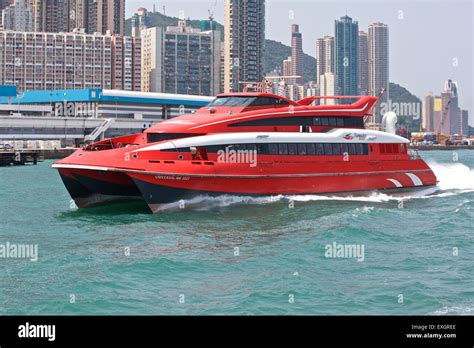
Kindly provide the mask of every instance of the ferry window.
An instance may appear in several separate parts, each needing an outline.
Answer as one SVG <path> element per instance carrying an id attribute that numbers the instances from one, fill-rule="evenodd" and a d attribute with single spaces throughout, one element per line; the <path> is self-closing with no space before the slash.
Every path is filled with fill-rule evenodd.
<path id="1" fill-rule="evenodd" d="M 386 152 L 385 144 L 381 144 L 379 145 L 380 151 L 381 154 L 385 154 Z"/>
<path id="2" fill-rule="evenodd" d="M 310 155 L 314 155 L 316 154 L 315 145 L 316 144 L 309 143 L 307 145 L 306 143 L 307 154 Z"/>
<path id="3" fill-rule="evenodd" d="M 348 145 L 349 144 L 341 144 L 341 154 L 344 155 L 349 154 Z"/>
<path id="4" fill-rule="evenodd" d="M 368 144 L 356 144 L 357 154 L 358 155 L 367 155 L 368 153 Z"/>
<path id="5" fill-rule="evenodd" d="M 279 99 L 274 99 L 275 105 L 278 106 L 285 106 L 290 104 L 285 100 Z"/>
<path id="6" fill-rule="evenodd" d="M 337 124 L 336 118 L 334 117 L 329 117 L 328 120 L 329 126 L 336 126 Z"/>
<path id="7" fill-rule="evenodd" d="M 316 148 L 316 155 L 324 155 L 324 145 L 322 144 L 315 144 Z"/>
<path id="8" fill-rule="evenodd" d="M 335 155 L 340 155 L 341 153 L 341 149 L 340 144 L 332 144 L 332 154 Z"/>
<path id="9" fill-rule="evenodd" d="M 300 144 L 296 145 L 298 146 L 298 155 L 306 155 L 307 153 L 306 144 Z"/>
<path id="10" fill-rule="evenodd" d="M 261 143 L 263 144 L 257 144 L 257 153 L 260 154 L 268 154 L 269 152 L 269 144 Z"/>
<path id="11" fill-rule="evenodd" d="M 392 152 L 395 153 L 399 153 L 398 144 L 392 144 Z"/>
<path id="12" fill-rule="evenodd" d="M 368 155 L 368 144 L 362 144 L 363 146 L 363 153 L 364 155 Z"/>
<path id="13" fill-rule="evenodd" d="M 331 145 L 333 144 L 324 144 L 324 154 L 327 155 L 332 155 L 332 147 Z"/>
<path id="14" fill-rule="evenodd" d="M 288 153 L 288 148 L 287 144 L 278 144 L 279 154 L 282 155 L 287 155 Z"/>
<path id="15" fill-rule="evenodd" d="M 316 126 L 320 126 L 321 124 L 321 118 L 319 117 L 313 117 L 313 125 Z"/>
<path id="16" fill-rule="evenodd" d="M 405 144 L 400 144 L 400 153 L 404 154 L 405 152 Z"/>
<path id="17" fill-rule="evenodd" d="M 357 155 L 357 150 L 355 144 L 348 144 L 349 150 L 349 155 Z"/>
<path id="18" fill-rule="evenodd" d="M 344 119 L 342 117 L 338 117 L 336 118 L 337 124 L 338 127 L 343 127 L 344 125 Z"/>
<path id="19" fill-rule="evenodd" d="M 347 127 L 363 127 L 364 125 L 363 118 L 361 117 L 345 117 L 344 120 L 344 125 Z"/>
<path id="20" fill-rule="evenodd" d="M 273 98 L 265 97 L 256 97 L 255 100 L 248 106 L 264 106 L 283 105 L 288 105 L 288 102 L 281 100 Z"/>
<path id="21" fill-rule="evenodd" d="M 322 117 L 321 120 L 321 125 L 323 126 L 327 126 L 329 125 L 328 118 L 326 117 Z"/>
<path id="22" fill-rule="evenodd" d="M 196 134 L 190 133 L 147 133 L 147 143 L 159 142 L 163 141 L 168 140 L 183 138 L 197 136 L 202 135 L 204 134 L 200 134 L 194 133 Z"/>
<path id="23" fill-rule="evenodd" d="M 235 96 L 226 96 L 222 97 L 218 97 L 213 100 L 209 105 L 208 103 L 208 107 L 225 106 L 246 106 L 253 102 L 255 98 L 256 97 Z"/>
<path id="24" fill-rule="evenodd" d="M 246 144 L 245 147 L 246 145 L 246 150 L 249 151 L 256 151 L 257 149 L 257 145 L 255 144 Z"/>
<path id="25" fill-rule="evenodd" d="M 269 152 L 270 155 L 277 155 L 278 153 L 278 144 L 268 144 Z"/>
<path id="26" fill-rule="evenodd" d="M 293 144 L 292 143 L 288 144 L 288 154 L 291 155 L 296 155 L 297 153 L 297 144 Z"/>
<path id="27" fill-rule="evenodd" d="M 385 144 L 385 147 L 386 153 L 390 153 L 388 154 L 392 153 L 392 148 L 391 144 Z"/>
<path id="28" fill-rule="evenodd" d="M 245 151 L 246 149 L 246 145 L 244 144 L 236 144 L 235 146 L 234 144 L 234 149 L 237 151 Z"/>

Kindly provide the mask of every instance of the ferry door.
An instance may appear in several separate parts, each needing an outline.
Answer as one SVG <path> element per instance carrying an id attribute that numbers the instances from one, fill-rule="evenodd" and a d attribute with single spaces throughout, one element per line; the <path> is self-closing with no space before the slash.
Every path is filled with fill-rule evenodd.
<path id="1" fill-rule="evenodd" d="M 368 150 L 369 162 L 376 163 L 379 161 L 379 155 L 378 151 L 377 146 L 376 144 L 368 144 Z"/>

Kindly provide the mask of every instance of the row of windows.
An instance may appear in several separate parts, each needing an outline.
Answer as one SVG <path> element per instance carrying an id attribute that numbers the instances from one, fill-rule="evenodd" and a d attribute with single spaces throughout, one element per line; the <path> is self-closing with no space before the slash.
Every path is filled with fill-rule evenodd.
<path id="1" fill-rule="evenodd" d="M 215 145 L 206 147 L 206 151 L 209 153 L 218 153 L 218 151 L 222 151 L 227 152 L 232 150 L 239 151 L 257 151 L 257 154 L 264 155 L 298 155 L 321 156 L 344 155 L 368 155 L 368 144 L 358 144 L 321 143 L 269 143 L 267 144 L 246 144 L 224 145 Z M 190 148 L 180 148 L 176 149 L 162 150 L 167 152 L 171 152 L 175 151 L 180 152 L 189 152 Z"/>
<path id="2" fill-rule="evenodd" d="M 260 119 L 241 122 L 227 125 L 230 127 L 257 126 L 317 126 L 340 127 L 354 127 L 363 128 L 364 126 L 363 118 L 359 117 L 346 117 L 342 116 L 334 117 L 316 117 L 310 116 L 302 117 L 296 116 L 298 117 L 285 117 Z"/>

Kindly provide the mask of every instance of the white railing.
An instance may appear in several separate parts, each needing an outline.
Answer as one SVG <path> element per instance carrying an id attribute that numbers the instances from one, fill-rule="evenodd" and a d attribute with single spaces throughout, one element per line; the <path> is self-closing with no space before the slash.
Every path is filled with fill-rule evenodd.
<path id="1" fill-rule="evenodd" d="M 100 125 L 96 128 L 95 128 L 93 132 L 85 137 L 85 141 L 95 141 L 99 136 L 107 131 L 114 122 L 116 120 L 112 118 L 108 118 Z"/>

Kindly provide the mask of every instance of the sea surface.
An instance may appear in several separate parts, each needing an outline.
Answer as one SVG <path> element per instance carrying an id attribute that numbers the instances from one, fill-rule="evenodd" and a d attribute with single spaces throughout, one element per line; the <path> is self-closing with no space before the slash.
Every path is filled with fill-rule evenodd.
<path id="1" fill-rule="evenodd" d="M 57 172 L 51 168 L 51 160 L 34 166 L 0 168 L 0 243 L 38 245 L 38 259 L 0 258 L 0 315 L 29 314 L 90 315 L 177 315 L 181 314 L 204 315 L 280 315 L 369 315 L 382 314 L 409 315 L 414 314 L 473 315 L 474 309 L 474 151 L 430 151 L 421 153 L 437 174 L 440 183 L 437 188 L 399 198 L 379 193 L 359 198 L 340 198 L 321 196 L 296 196 L 253 199 L 227 196 L 217 199 L 199 199 L 193 209 L 150 214 L 142 202 L 83 210 L 74 208 Z M 343 245 L 345 253 L 329 255 L 330 247 Z M 352 245 L 360 252 L 356 255 L 348 253 Z"/>

